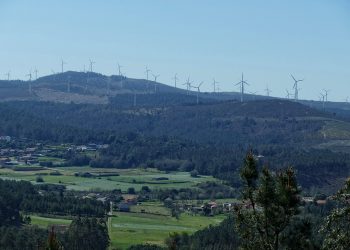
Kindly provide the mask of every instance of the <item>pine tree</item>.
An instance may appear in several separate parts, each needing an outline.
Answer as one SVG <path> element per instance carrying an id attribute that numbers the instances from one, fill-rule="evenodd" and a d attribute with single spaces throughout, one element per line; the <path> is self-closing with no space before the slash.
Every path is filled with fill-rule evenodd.
<path id="1" fill-rule="evenodd" d="M 300 204 L 299 190 L 296 179 L 294 170 L 290 167 L 277 173 L 273 172 L 266 166 L 259 172 L 257 164 L 252 151 L 247 153 L 241 172 L 241 177 L 244 183 L 243 192 L 244 202 L 242 206 L 237 206 L 235 210 L 236 220 L 236 230 L 242 239 L 241 246 L 244 249 L 257 249 L 276 250 L 280 248 L 280 238 L 281 234 L 290 224 L 293 217 L 299 213 L 298 208 Z"/>

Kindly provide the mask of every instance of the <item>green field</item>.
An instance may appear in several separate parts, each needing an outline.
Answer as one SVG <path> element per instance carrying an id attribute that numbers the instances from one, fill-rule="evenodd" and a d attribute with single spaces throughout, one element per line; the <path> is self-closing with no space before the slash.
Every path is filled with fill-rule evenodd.
<path id="1" fill-rule="evenodd" d="M 224 215 L 220 215 L 213 217 L 206 217 L 198 215 L 194 216 L 184 213 L 177 219 L 170 216 L 170 211 L 162 206 L 160 202 L 147 202 L 140 206 L 133 206 L 130 213 L 114 212 L 113 216 L 109 218 L 108 227 L 112 248 L 125 249 L 131 245 L 143 243 L 150 243 L 164 245 L 164 240 L 168 237 L 170 233 L 177 232 L 186 232 L 191 234 L 198 230 L 206 227 L 211 224 L 214 225 L 220 223 L 225 217 Z M 36 225 L 42 228 L 47 228 L 51 225 L 69 225 L 72 221 L 64 218 L 37 216 L 39 215 L 30 215 L 32 225 Z M 137 209 L 146 209 L 145 213 L 136 212 L 139 210 Z"/>
<path id="2" fill-rule="evenodd" d="M 218 224 L 225 218 L 223 215 L 214 217 L 194 216 L 186 214 L 182 214 L 178 220 L 175 218 L 169 216 L 137 213 L 115 213 L 115 217 L 112 217 L 110 228 L 110 235 L 112 246 L 124 249 L 133 244 L 148 243 L 163 245 L 166 238 L 173 232 L 186 232 L 190 234 L 211 224 Z"/>
<path id="3" fill-rule="evenodd" d="M 32 225 L 36 225 L 43 228 L 48 228 L 48 226 L 53 225 L 69 225 L 71 222 L 71 220 L 67 219 L 50 217 L 46 217 L 34 215 L 30 215 Z"/>
<path id="4" fill-rule="evenodd" d="M 99 169 L 87 167 L 58 167 L 35 171 L 15 171 L 6 168 L 0 169 L 0 178 L 7 179 L 25 180 L 35 182 L 37 175 L 42 175 L 45 183 L 66 185 L 67 189 L 78 190 L 105 190 L 120 189 L 125 192 L 129 187 L 133 187 L 137 190 L 140 190 L 144 186 L 148 186 L 152 189 L 173 188 L 187 188 L 194 187 L 196 184 L 208 181 L 218 181 L 214 178 L 209 176 L 202 176 L 198 178 L 192 178 L 188 172 L 175 172 L 167 173 L 153 169 Z M 77 172 L 87 172 L 97 174 L 105 173 L 117 174 L 120 176 L 107 176 L 90 178 L 73 176 Z M 55 175 L 49 175 L 49 172 L 59 171 L 62 175 L 57 176 Z M 156 178 L 168 178 L 168 180 L 156 180 Z"/>

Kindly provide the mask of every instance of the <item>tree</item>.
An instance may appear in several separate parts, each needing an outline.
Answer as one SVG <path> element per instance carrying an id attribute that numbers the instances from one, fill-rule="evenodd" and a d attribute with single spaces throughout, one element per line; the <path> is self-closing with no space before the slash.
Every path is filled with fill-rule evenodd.
<path id="1" fill-rule="evenodd" d="M 106 250 L 109 245 L 109 240 L 108 231 L 106 223 L 103 219 L 91 218 L 78 218 L 73 220 L 66 234 L 65 239 L 63 242 L 65 249 L 80 250 Z"/>
<path id="2" fill-rule="evenodd" d="M 324 224 L 319 231 L 324 234 L 324 239 L 322 249 L 328 249 L 341 250 L 350 249 L 350 208 L 349 204 L 350 188 L 350 179 L 348 179 L 343 189 L 341 189 L 335 197 L 336 200 L 338 200 L 340 207 L 334 209 L 331 213 L 326 219 Z"/>
<path id="3" fill-rule="evenodd" d="M 190 176 L 194 178 L 197 178 L 198 176 L 198 171 L 197 170 L 193 170 L 190 172 Z"/>
<path id="4" fill-rule="evenodd" d="M 281 234 L 290 224 L 293 217 L 299 213 L 298 208 L 300 204 L 300 191 L 297 185 L 295 173 L 291 167 L 274 173 L 266 166 L 259 172 L 255 158 L 252 151 L 247 153 L 244 161 L 244 165 L 241 170 L 241 177 L 244 184 L 243 191 L 244 205 L 235 207 L 236 225 L 236 230 L 243 240 L 242 243 L 242 249 L 260 249 L 262 248 L 267 250 L 274 249 L 276 250 L 280 248 L 280 238 Z"/>

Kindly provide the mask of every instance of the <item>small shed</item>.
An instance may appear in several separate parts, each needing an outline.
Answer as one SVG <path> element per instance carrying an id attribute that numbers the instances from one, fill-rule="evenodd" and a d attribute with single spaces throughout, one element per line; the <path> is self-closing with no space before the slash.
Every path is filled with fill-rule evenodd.
<path id="1" fill-rule="evenodd" d="M 118 207 L 119 207 L 119 211 L 122 212 L 130 212 L 130 205 L 126 203 L 120 203 Z"/>

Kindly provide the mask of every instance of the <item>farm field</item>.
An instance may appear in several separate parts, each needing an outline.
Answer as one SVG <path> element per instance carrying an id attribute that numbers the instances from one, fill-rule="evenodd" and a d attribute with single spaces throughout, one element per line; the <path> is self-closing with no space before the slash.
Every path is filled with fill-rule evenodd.
<path id="1" fill-rule="evenodd" d="M 164 240 L 168 237 L 170 233 L 177 232 L 185 232 L 191 234 L 198 230 L 206 227 L 210 225 L 215 225 L 220 223 L 225 217 L 225 215 L 219 215 L 212 217 L 207 217 L 199 215 L 194 216 L 184 213 L 182 213 L 178 220 L 175 218 L 170 216 L 170 211 L 158 202 L 147 202 L 140 206 L 132 206 L 131 213 L 121 212 L 114 212 L 112 217 L 109 218 L 108 226 L 111 243 L 111 248 L 124 249 L 134 244 L 145 243 L 164 245 Z M 31 224 L 47 229 L 51 225 L 69 225 L 71 220 L 59 217 L 48 217 L 36 215 L 30 215 L 31 219 Z M 145 213 L 137 212 L 139 208 L 147 209 Z"/>
<path id="2" fill-rule="evenodd" d="M 32 225 L 36 225 L 42 228 L 47 228 L 51 225 L 69 225 L 71 222 L 71 220 L 67 219 L 52 217 L 47 217 L 35 215 L 30 215 Z"/>
<path id="3" fill-rule="evenodd" d="M 112 247 L 115 247 L 125 249 L 133 244 L 148 243 L 164 245 L 164 240 L 168 237 L 170 233 L 177 232 L 186 232 L 191 234 L 198 230 L 206 227 L 211 224 L 214 225 L 219 223 L 226 217 L 223 215 L 213 217 L 195 216 L 182 213 L 178 221 L 176 218 L 166 215 L 158 215 L 142 213 L 126 213 L 116 212 L 114 217 L 111 218 L 110 235 Z"/>
<path id="4" fill-rule="evenodd" d="M 65 185 L 67 189 L 83 191 L 94 190 L 107 190 L 120 189 L 124 191 L 131 187 L 138 191 L 144 186 L 148 186 L 152 189 L 173 188 L 190 188 L 200 183 L 208 181 L 217 181 L 216 179 L 210 176 L 201 176 L 197 178 L 192 178 L 188 172 L 173 172 L 167 173 L 153 169 L 111 169 L 83 167 L 58 167 L 56 168 L 47 168 L 43 170 L 19 171 L 15 171 L 11 169 L 5 168 L 0 169 L 0 178 L 6 179 L 25 180 L 35 183 L 37 176 L 41 175 L 45 183 Z M 78 172 L 82 173 L 86 172 L 97 175 L 110 175 L 112 176 L 86 177 L 74 176 Z M 58 172 L 62 175 L 49 175 L 53 172 Z"/>

